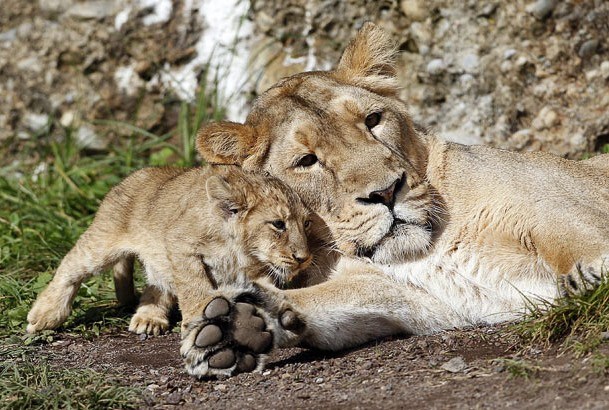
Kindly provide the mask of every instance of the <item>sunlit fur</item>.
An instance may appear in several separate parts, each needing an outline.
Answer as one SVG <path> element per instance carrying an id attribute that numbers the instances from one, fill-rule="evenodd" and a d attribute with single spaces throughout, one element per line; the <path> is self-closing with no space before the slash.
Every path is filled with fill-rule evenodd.
<path id="1" fill-rule="evenodd" d="M 310 219 L 309 212 L 295 194 L 281 182 L 273 178 L 243 172 L 238 166 L 217 166 L 191 169 L 169 168 L 147 168 L 134 173 L 109 193 L 101 205 L 92 224 L 62 261 L 51 283 L 39 296 L 28 316 L 28 332 L 58 327 L 70 313 L 72 301 L 82 282 L 88 277 L 116 264 L 115 276 L 118 296 L 122 303 L 133 303 L 133 257 L 138 257 L 144 266 L 149 287 L 144 293 L 140 306 L 131 323 L 131 330 L 140 333 L 159 333 L 168 327 L 168 311 L 177 296 L 185 323 L 202 313 L 201 300 L 215 287 L 269 277 L 275 284 L 284 284 L 310 265 L 312 257 L 308 245 L 305 224 Z M 272 225 L 272 221 L 282 221 L 285 229 L 278 229 Z"/>
<path id="2" fill-rule="evenodd" d="M 268 172 L 292 187 L 329 228 L 328 244 L 345 256 L 334 270 L 325 272 L 328 280 L 318 285 L 290 291 L 267 291 L 279 302 L 300 313 L 308 327 L 299 335 L 289 338 L 287 332 L 276 331 L 279 346 L 300 343 L 327 349 L 339 349 L 386 335 L 398 333 L 423 333 L 514 318 L 523 312 L 526 304 L 557 297 L 562 278 L 578 269 L 600 275 L 604 260 L 609 257 L 609 154 L 577 163 L 544 153 L 516 153 L 479 146 L 466 146 L 445 142 L 428 131 L 414 127 L 404 102 L 399 99 L 395 76 L 394 45 L 380 28 L 366 23 L 348 47 L 335 70 L 299 74 L 281 81 L 257 99 L 245 124 L 216 123 L 203 127 L 198 135 L 198 150 L 206 160 L 240 164 L 244 169 Z M 404 176 L 393 207 L 364 200 L 372 192 L 384 189 Z M 378 111 L 383 115 L 379 125 L 367 130 L 365 116 Z M 295 165 L 305 154 L 315 154 L 320 161 L 306 168 Z"/>

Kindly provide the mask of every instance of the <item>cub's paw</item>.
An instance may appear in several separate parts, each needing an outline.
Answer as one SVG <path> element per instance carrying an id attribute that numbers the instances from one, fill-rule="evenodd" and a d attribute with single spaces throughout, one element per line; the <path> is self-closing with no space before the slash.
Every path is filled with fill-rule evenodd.
<path id="1" fill-rule="evenodd" d="M 59 297 L 48 297 L 43 293 L 34 304 L 28 314 L 27 317 L 28 324 L 26 330 L 27 333 L 34 333 L 48 329 L 54 329 L 60 326 L 67 318 L 71 313 L 71 305 L 64 303 L 64 299 Z"/>
<path id="2" fill-rule="evenodd" d="M 181 353 L 184 358 L 187 371 L 191 374 L 197 376 L 222 375 L 230 376 L 242 372 L 250 372 L 263 369 L 265 363 L 266 355 L 273 347 L 273 334 L 271 328 L 263 317 L 269 316 L 252 304 L 244 302 L 230 302 L 223 297 L 216 297 L 210 301 L 204 309 L 202 318 L 190 322 L 185 327 L 181 344 Z"/>
<path id="3" fill-rule="evenodd" d="M 145 306 L 140 306 L 130 321 L 129 330 L 130 331 L 137 334 L 142 334 L 158 336 L 167 332 L 169 328 L 169 318 L 166 310 L 152 305 L 147 305 Z"/>

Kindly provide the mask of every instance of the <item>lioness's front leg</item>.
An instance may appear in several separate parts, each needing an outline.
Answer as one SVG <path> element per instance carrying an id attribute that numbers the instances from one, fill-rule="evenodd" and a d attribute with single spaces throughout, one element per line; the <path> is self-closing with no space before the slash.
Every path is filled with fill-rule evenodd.
<path id="1" fill-rule="evenodd" d="M 241 299 L 248 301 L 257 300 L 249 303 L 254 305 L 256 315 L 265 320 L 266 330 L 273 334 L 273 347 L 287 347 L 298 345 L 327 350 L 337 350 L 358 345 L 377 338 L 395 334 L 417 334 L 428 333 L 456 325 L 462 325 L 463 319 L 455 315 L 448 305 L 414 284 L 400 283 L 371 265 L 353 261 L 340 269 L 338 273 L 324 283 L 311 287 L 285 291 L 269 286 L 259 286 L 248 289 L 219 289 L 211 300 L 207 302 L 206 309 L 219 298 L 228 302 L 229 309 L 233 309 Z M 221 349 L 228 349 L 239 354 L 242 350 L 244 343 L 233 336 L 238 329 L 244 326 L 238 317 L 229 314 L 221 315 L 222 325 L 230 330 L 226 334 L 223 327 L 218 331 L 213 327 L 201 334 L 214 333 L 214 345 Z M 202 366 L 192 374 L 233 374 L 237 371 L 249 371 L 233 361 L 233 356 L 228 352 L 230 365 L 220 371 Z M 191 339 L 184 338 L 182 350 L 184 354 L 195 341 L 196 333 Z M 260 369 L 264 356 L 260 355 L 255 369 Z M 214 321 L 206 321 L 201 329 L 205 329 Z M 207 340 L 203 340 L 202 346 L 207 346 Z M 254 337 L 259 337 L 259 333 L 254 332 Z"/>

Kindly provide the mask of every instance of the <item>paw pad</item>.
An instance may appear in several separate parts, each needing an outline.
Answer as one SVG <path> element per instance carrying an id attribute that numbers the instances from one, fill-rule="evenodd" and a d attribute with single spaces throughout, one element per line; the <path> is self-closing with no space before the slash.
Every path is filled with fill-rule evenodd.
<path id="1" fill-rule="evenodd" d="M 262 366 L 265 358 L 264 354 L 269 352 L 273 346 L 273 335 L 268 327 L 266 322 L 253 304 L 242 302 L 235 303 L 221 297 L 217 297 L 208 303 L 203 310 L 203 314 L 201 318 L 188 324 L 182 340 L 182 350 L 188 372 L 196 376 L 219 375 L 231 375 L 242 372 L 251 372 Z"/>

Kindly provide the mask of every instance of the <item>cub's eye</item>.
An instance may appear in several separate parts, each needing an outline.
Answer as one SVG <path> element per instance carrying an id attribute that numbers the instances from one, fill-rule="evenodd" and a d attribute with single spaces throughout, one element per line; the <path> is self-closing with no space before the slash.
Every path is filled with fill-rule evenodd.
<path id="1" fill-rule="evenodd" d="M 278 230 L 283 231 L 286 229 L 286 226 L 284 221 L 280 220 L 276 220 L 270 222 L 272 226 Z"/>
<path id="2" fill-rule="evenodd" d="M 318 162 L 318 159 L 316 155 L 312 154 L 307 154 L 298 160 L 295 164 L 295 166 L 300 167 L 309 167 L 313 165 Z"/>
<path id="3" fill-rule="evenodd" d="M 369 131 L 370 130 L 371 130 L 379 124 L 381 120 L 382 116 L 381 112 L 375 112 L 366 116 L 365 120 L 365 124 Z"/>
<path id="4" fill-rule="evenodd" d="M 239 209 L 235 208 L 230 208 L 228 209 L 229 213 L 234 215 L 238 213 L 239 211 Z"/>
<path id="5" fill-rule="evenodd" d="M 312 223 L 312 221 L 310 220 L 306 220 L 304 223 L 304 228 L 307 229 L 311 227 Z"/>

